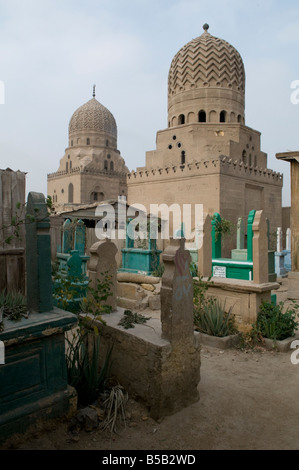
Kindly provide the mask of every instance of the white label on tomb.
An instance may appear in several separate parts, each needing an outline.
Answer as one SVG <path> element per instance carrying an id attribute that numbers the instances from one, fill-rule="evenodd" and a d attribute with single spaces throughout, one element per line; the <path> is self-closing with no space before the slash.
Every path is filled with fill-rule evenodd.
<path id="1" fill-rule="evenodd" d="M 213 277 L 222 278 L 226 278 L 226 267 L 222 266 L 214 266 L 213 269 Z"/>
<path id="2" fill-rule="evenodd" d="M 0 365 L 3 364 L 5 364 L 5 346 L 3 341 L 0 341 Z"/>

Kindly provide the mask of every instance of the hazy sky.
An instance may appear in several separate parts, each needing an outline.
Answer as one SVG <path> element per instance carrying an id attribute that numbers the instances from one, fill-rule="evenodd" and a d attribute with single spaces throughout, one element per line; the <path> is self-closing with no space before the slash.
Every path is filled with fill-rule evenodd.
<path id="1" fill-rule="evenodd" d="M 268 154 L 268 167 L 284 173 L 283 205 L 290 205 L 289 164 L 280 162 L 274 156 L 278 152 L 299 150 L 299 105 L 291 103 L 291 83 L 299 78 L 299 0 L 254 0 L 250 1 L 230 0 L 7 0 L 0 0 L 0 80 L 5 88 L 5 103 L 0 105 L 0 168 L 27 171 L 27 191 L 47 192 L 47 173 L 56 172 L 68 142 L 68 125 L 73 112 L 92 97 L 92 86 L 96 84 L 96 97 L 115 117 L 118 128 L 118 147 L 130 170 L 145 164 L 145 152 L 156 148 L 156 132 L 167 127 L 167 80 L 171 60 L 180 48 L 203 32 L 202 25 L 207 22 L 210 26 L 209 32 L 214 36 L 225 39 L 237 49 L 243 58 L 246 74 L 246 124 L 262 133 L 261 140 L 262 150 Z"/>

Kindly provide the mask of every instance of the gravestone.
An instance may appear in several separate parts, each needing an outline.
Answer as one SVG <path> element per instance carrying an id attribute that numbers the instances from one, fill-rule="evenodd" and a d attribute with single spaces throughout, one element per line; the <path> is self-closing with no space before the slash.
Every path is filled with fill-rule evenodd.
<path id="1" fill-rule="evenodd" d="M 199 334 L 194 331 L 193 320 L 193 283 L 189 267 L 190 255 L 184 247 L 184 239 L 180 240 L 170 240 L 170 246 L 163 252 L 163 260 L 165 264 L 165 270 L 162 278 L 161 299 L 161 322 L 159 317 L 147 318 L 146 324 L 136 324 L 131 328 L 126 329 L 119 324 L 124 314 L 124 309 L 119 308 L 111 314 L 103 315 L 104 322 L 96 321 L 101 334 L 102 358 L 113 347 L 110 373 L 121 383 L 131 396 L 140 401 L 147 407 L 152 418 L 158 420 L 173 414 L 194 403 L 199 399 L 198 384 L 200 380 L 200 353 Z M 89 271 L 95 278 L 98 264 L 102 272 L 101 259 L 101 254 L 109 250 L 111 240 L 94 245 L 92 250 Z"/>
<path id="2" fill-rule="evenodd" d="M 44 421 L 63 417 L 67 414 L 75 411 L 77 402 L 77 395 L 74 389 L 68 386 L 65 352 L 65 332 L 77 325 L 77 317 L 70 313 L 53 307 L 52 297 L 50 224 L 44 195 L 39 193 L 28 193 L 27 216 L 31 216 L 26 225 L 27 298 L 27 305 L 29 309 L 29 315 L 16 322 L 4 319 L 4 330 L 0 334 L 0 340 L 5 344 L 5 364 L 0 365 L 0 442 L 4 441 L 15 433 L 23 433 L 30 427 L 36 426 L 40 431 Z"/>
<path id="3" fill-rule="evenodd" d="M 277 276 L 280 277 L 285 277 L 287 273 L 287 272 L 284 265 L 285 261 L 286 252 L 284 251 L 283 250 L 283 232 L 281 227 L 277 227 L 276 238 L 276 242 L 275 263 L 275 271 Z"/>
<path id="4" fill-rule="evenodd" d="M 268 267 L 268 226 L 266 218 L 263 211 L 256 211 L 255 218 L 252 226 L 253 236 L 252 244 L 253 250 L 253 281 L 257 284 L 261 284 L 269 282 Z"/>
<path id="5" fill-rule="evenodd" d="M 111 240 L 107 238 L 94 244 L 90 249 L 90 259 L 88 263 L 88 276 L 90 280 L 90 286 L 95 289 L 99 280 L 104 280 L 106 275 L 108 275 L 111 283 L 110 285 L 111 295 L 107 298 L 106 305 L 112 306 L 112 311 L 115 311 L 117 307 L 117 265 L 116 261 L 117 247 Z"/>
<path id="6" fill-rule="evenodd" d="M 64 222 L 63 226 L 62 243 L 62 253 L 67 254 L 73 249 L 73 236 L 72 225 L 71 221 L 68 219 Z"/>
<path id="7" fill-rule="evenodd" d="M 246 261 L 248 256 L 247 249 L 245 249 L 245 233 L 243 217 L 238 219 L 237 228 L 237 248 L 233 250 L 232 249 L 231 256 L 233 260 Z"/>
<path id="8" fill-rule="evenodd" d="M 275 271 L 275 250 L 271 249 L 271 239 L 270 222 L 268 218 L 266 218 L 267 229 L 268 245 L 268 278 L 269 282 L 276 282 L 277 278 L 277 275 Z"/>
<path id="9" fill-rule="evenodd" d="M 292 268 L 291 257 L 291 230 L 289 227 L 286 232 L 286 249 L 284 250 L 285 256 L 285 260 L 284 265 L 287 272 L 290 272 Z"/>
<path id="10" fill-rule="evenodd" d="M 85 242 L 86 232 L 86 228 L 82 220 L 79 220 L 77 225 L 76 226 L 74 238 L 74 250 L 77 250 L 79 253 L 79 255 L 84 256 L 85 254 Z"/>
<path id="11" fill-rule="evenodd" d="M 203 218 L 203 224 L 198 226 L 198 276 L 205 278 L 209 278 L 212 274 L 212 243 L 211 224 L 211 220 L 209 214 L 205 214 Z"/>
<path id="12" fill-rule="evenodd" d="M 237 249 L 239 250 L 243 250 L 244 248 L 244 225 L 243 218 L 239 218 L 238 220 L 237 227 Z"/>
<path id="13" fill-rule="evenodd" d="M 161 311 L 162 337 L 171 342 L 193 340 L 194 336 L 193 299 L 193 283 L 190 268 L 191 257 L 189 251 L 184 249 L 185 239 L 184 238 L 176 240 L 171 239 L 170 244 L 163 253 L 162 258 L 165 268 L 162 278 L 161 291 Z"/>
<path id="14" fill-rule="evenodd" d="M 82 277 L 82 262 L 83 262 L 78 250 L 71 250 L 70 252 L 70 256 L 67 261 L 66 266 L 67 264 L 67 274 L 72 278 L 78 278 Z"/>
<path id="15" fill-rule="evenodd" d="M 38 312 L 44 312 L 51 311 L 53 307 L 52 290 L 51 263 L 50 221 L 44 197 L 38 193 L 29 193 L 27 203 L 27 210 L 26 215 L 37 221 L 26 224 L 26 255 L 27 277 L 27 304 L 29 309 Z"/>

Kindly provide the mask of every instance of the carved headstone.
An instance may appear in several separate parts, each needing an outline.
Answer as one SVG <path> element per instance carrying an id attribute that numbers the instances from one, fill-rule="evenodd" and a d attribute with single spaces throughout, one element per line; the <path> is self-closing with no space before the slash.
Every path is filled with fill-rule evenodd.
<path id="1" fill-rule="evenodd" d="M 117 265 L 116 261 L 117 247 L 109 238 L 94 244 L 90 249 L 90 259 L 88 263 L 88 274 L 90 281 L 90 286 L 95 289 L 97 285 L 97 280 L 104 280 L 107 274 L 108 275 L 111 283 L 110 287 L 111 295 L 107 298 L 106 305 L 111 306 L 113 311 L 117 309 Z"/>
<path id="2" fill-rule="evenodd" d="M 62 243 L 62 253 L 68 254 L 72 249 L 73 247 L 73 235 L 71 227 L 72 222 L 68 219 L 64 222 L 63 226 Z"/>
<path id="3" fill-rule="evenodd" d="M 28 196 L 26 213 L 28 222 L 26 225 L 26 255 L 27 277 L 27 305 L 30 310 L 41 313 L 53 310 L 52 290 L 51 255 L 50 222 L 44 195 L 40 193 L 30 192 Z"/>
<path id="4" fill-rule="evenodd" d="M 212 229 L 210 216 L 206 213 L 204 216 L 202 225 L 198 225 L 198 237 L 197 241 L 198 247 L 198 275 L 208 279 L 212 274 L 212 236 L 211 229 Z"/>
<path id="5" fill-rule="evenodd" d="M 79 254 L 80 255 L 84 256 L 85 252 L 85 239 L 86 229 L 84 224 L 82 220 L 79 220 L 79 221 L 76 227 L 74 239 L 74 250 L 78 250 Z"/>
<path id="6" fill-rule="evenodd" d="M 252 226 L 253 234 L 253 242 L 252 240 L 253 248 L 253 281 L 258 284 L 266 283 L 269 281 L 268 266 L 268 227 L 266 219 L 263 211 L 256 211 L 255 218 Z"/>
<path id="7" fill-rule="evenodd" d="M 161 309 L 162 337 L 172 342 L 185 341 L 189 339 L 193 342 L 194 338 L 193 301 L 193 284 L 190 269 L 191 256 L 188 250 L 185 250 L 185 239 L 175 240 L 171 238 L 170 244 L 163 253 L 162 257 L 165 267 L 162 278 L 161 293 Z"/>
<path id="8" fill-rule="evenodd" d="M 237 250 L 243 250 L 245 245 L 244 244 L 244 225 L 243 218 L 239 218 L 238 220 L 237 227 Z"/>
<path id="9" fill-rule="evenodd" d="M 278 253 L 282 252 L 283 246 L 283 234 L 282 229 L 283 228 L 279 227 L 277 229 L 277 241 L 276 239 L 277 245 L 276 250 Z"/>
<path id="10" fill-rule="evenodd" d="M 68 275 L 72 278 L 76 278 L 82 276 L 82 259 L 80 255 L 78 250 L 73 250 L 70 252 L 70 256 L 67 262 L 68 272 L 67 270 Z"/>

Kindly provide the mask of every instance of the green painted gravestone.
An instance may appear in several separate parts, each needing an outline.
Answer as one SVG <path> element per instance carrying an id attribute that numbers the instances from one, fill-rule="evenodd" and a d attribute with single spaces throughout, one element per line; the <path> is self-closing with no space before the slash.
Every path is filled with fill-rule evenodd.
<path id="1" fill-rule="evenodd" d="M 52 290 L 50 252 L 50 225 L 44 196 L 39 193 L 29 193 L 26 212 L 32 219 L 26 226 L 27 304 L 30 314 L 18 322 L 4 320 L 4 329 L 0 334 L 0 339 L 5 345 L 5 363 L 0 366 L 0 440 L 1 444 L 15 433 L 23 433 L 38 422 L 41 423 L 45 420 L 61 417 L 69 413 L 76 402 L 76 393 L 74 389 L 68 386 L 65 353 L 65 333 L 77 324 L 77 316 L 52 306 Z"/>

